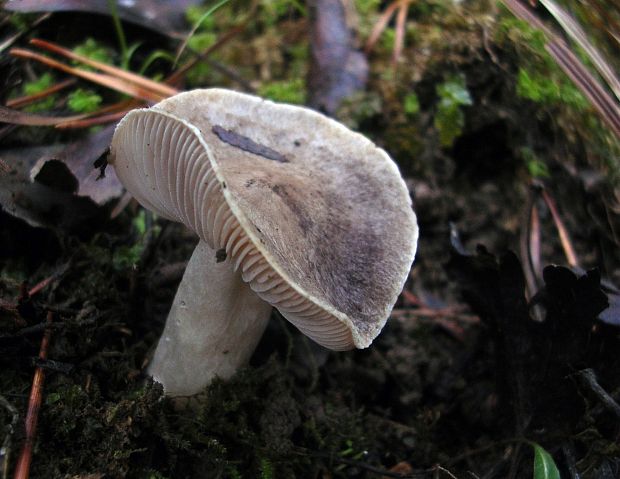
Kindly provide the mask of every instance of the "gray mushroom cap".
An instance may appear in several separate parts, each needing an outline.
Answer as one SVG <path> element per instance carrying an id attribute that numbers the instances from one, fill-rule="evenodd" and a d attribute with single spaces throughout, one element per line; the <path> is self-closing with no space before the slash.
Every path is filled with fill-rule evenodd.
<path id="1" fill-rule="evenodd" d="M 321 114 L 302 107 L 278 104 L 249 95 L 221 89 L 193 90 L 169 98 L 151 108 L 131 111 L 118 125 L 112 143 L 110 160 L 123 184 L 146 207 L 167 218 L 184 223 L 244 274 L 243 278 L 258 295 L 275 307 L 304 333 L 323 346 L 337 350 L 367 347 L 382 329 L 407 277 L 416 251 L 418 230 L 408 191 L 395 163 L 369 140 Z"/>

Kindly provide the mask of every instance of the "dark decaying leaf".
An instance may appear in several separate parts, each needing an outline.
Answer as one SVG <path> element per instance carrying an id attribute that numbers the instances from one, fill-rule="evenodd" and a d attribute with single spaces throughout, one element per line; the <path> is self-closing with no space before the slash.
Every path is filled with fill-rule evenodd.
<path id="1" fill-rule="evenodd" d="M 107 149 L 115 126 L 110 126 L 73 144 L 9 150 L 0 151 L 0 159 L 5 167 L 0 173 L 0 205 L 4 211 L 25 221 L 34 226 L 65 226 L 70 230 L 80 227 L 80 221 L 86 221 L 101 214 L 97 207 L 122 196 L 123 189 L 113 170 L 109 169 L 104 178 L 97 182 L 99 171 L 92 165 Z"/>
<path id="2" fill-rule="evenodd" d="M 94 163 L 106 152 L 111 141 L 115 125 L 111 125 L 98 132 L 90 135 L 84 139 L 67 145 L 60 151 L 41 156 L 32 166 L 29 175 L 30 179 L 39 182 L 56 189 L 70 192 L 82 197 L 87 197 L 99 205 L 103 205 L 109 201 L 121 197 L 123 190 L 122 186 L 112 169 L 106 169 L 105 177 L 98 181 L 100 170 L 95 167 Z M 72 190 L 68 185 L 74 183 Z"/>
<path id="3" fill-rule="evenodd" d="M 18 149 L 0 151 L 0 159 L 4 164 L 9 166 L 9 170 L 0 172 L 0 208 L 9 214 L 25 221 L 32 226 L 58 228 L 75 233 L 87 228 L 93 219 L 100 215 L 101 211 L 91 200 L 75 196 L 72 192 L 49 186 L 37 181 L 32 181 L 30 174 L 34 165 L 55 152 L 60 152 L 62 147 L 56 146 L 47 146 Z M 61 173 L 63 186 L 66 186 L 66 174 Z"/>
<path id="4" fill-rule="evenodd" d="M 574 272 L 563 266 L 549 265 L 543 269 L 544 288 L 533 298 L 533 302 L 542 302 L 547 310 L 547 318 L 555 321 L 576 322 L 584 328 L 590 329 L 595 319 L 609 304 L 606 296 L 600 286 L 600 274 L 595 270 L 591 270 L 578 277 Z"/>
<path id="5" fill-rule="evenodd" d="M 571 432 L 584 409 L 583 400 L 570 376 L 577 369 L 592 368 L 598 371 L 613 371 L 618 360 L 615 352 L 619 346 L 617 329 L 603 326 L 596 318 L 607 306 L 607 299 L 600 286 L 600 275 L 593 270 L 578 276 L 569 269 L 558 266 L 548 266 L 544 271 L 545 285 L 531 301 L 545 310 L 544 321 L 539 322 L 532 319 L 525 298 L 525 286 L 520 262 L 516 255 L 507 252 L 499 261 L 483 247 L 479 246 L 475 256 L 454 250 L 448 267 L 460 280 L 465 297 L 484 322 L 493 345 L 498 391 L 506 407 L 507 418 L 513 425 L 516 434 L 525 434 L 538 428 L 544 428 L 550 435 Z M 604 382 L 613 385 L 619 383 L 616 379 L 605 377 Z"/>
<path id="6" fill-rule="evenodd" d="M 123 188 L 113 169 L 109 168 L 105 170 L 105 177 L 98 180 L 100 171 L 94 167 L 95 161 L 107 152 L 116 125 L 109 125 L 102 130 L 89 136 L 83 140 L 69 145 L 54 158 L 65 164 L 78 182 L 77 195 L 89 198 L 100 206 L 111 200 L 119 198 L 122 194 Z"/>
<path id="7" fill-rule="evenodd" d="M 353 93 L 364 88 L 368 77 L 368 64 L 364 54 L 355 49 L 353 37 L 348 25 L 345 6 L 342 0 L 311 0 L 307 2 L 309 8 L 310 30 L 311 59 L 308 79 L 309 105 L 314 108 L 330 115 L 334 114 L 343 99 L 347 98 Z"/>
<path id="8" fill-rule="evenodd" d="M 200 3 L 200 0 L 177 0 L 173 1 L 161 0 L 126 0 L 118 2 L 118 12 L 121 19 L 173 37 L 180 37 L 183 31 L 188 29 L 183 15 L 189 6 Z M 9 0 L 3 5 L 6 10 L 25 13 L 36 12 L 51 12 L 76 11 L 108 15 L 110 12 L 108 0 Z"/>
<path id="9" fill-rule="evenodd" d="M 618 327 L 620 327 L 620 295 L 613 293 L 608 293 L 609 306 L 599 315 L 599 319 L 607 324 Z"/>

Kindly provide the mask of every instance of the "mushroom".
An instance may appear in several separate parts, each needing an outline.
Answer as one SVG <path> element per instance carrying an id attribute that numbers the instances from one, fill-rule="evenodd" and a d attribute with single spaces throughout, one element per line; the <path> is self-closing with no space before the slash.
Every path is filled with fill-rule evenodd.
<path id="1" fill-rule="evenodd" d="M 368 347 L 384 325 L 410 271 L 416 250 L 418 230 L 408 191 L 395 163 L 384 152 L 363 136 L 310 109 L 266 101 L 257 97 L 220 88 L 183 92 L 146 109 L 131 110 L 122 120 L 114 133 L 109 161 L 122 183 L 142 205 L 162 217 L 183 223 L 201 238 L 186 269 L 148 371 L 170 396 L 189 396 L 198 393 L 216 376 L 227 378 L 248 361 L 263 332 L 273 306 L 298 329 L 324 347 L 337 351 Z"/>

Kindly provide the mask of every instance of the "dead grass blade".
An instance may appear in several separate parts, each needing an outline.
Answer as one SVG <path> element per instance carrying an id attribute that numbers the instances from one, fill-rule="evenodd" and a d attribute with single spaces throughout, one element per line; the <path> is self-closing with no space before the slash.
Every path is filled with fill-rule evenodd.
<path id="1" fill-rule="evenodd" d="M 206 18 L 210 16 L 217 10 L 228 2 L 230 0 L 221 0 L 204 13 L 201 17 L 196 23 L 193 27 L 191 31 L 187 34 L 178 49 L 174 60 L 173 65 L 176 66 L 182 54 L 185 50 L 190 40 L 196 32 Z"/>
<path id="2" fill-rule="evenodd" d="M 531 233 L 530 229 L 532 213 L 536 208 L 535 201 L 535 190 L 531 187 L 523 211 L 520 228 L 519 249 L 524 277 L 526 285 L 526 297 L 528 300 L 532 298 L 538 289 L 538 281 L 533 266 L 531 246 Z"/>
<path id="3" fill-rule="evenodd" d="M 611 67 L 597 49 L 590 41 L 580 25 L 575 21 L 573 17 L 564 10 L 552 0 L 540 0 L 540 2 L 553 16 L 562 27 L 567 34 L 585 51 L 600 74 L 605 80 L 615 95 L 618 100 L 620 100 L 620 81 Z"/>
<path id="4" fill-rule="evenodd" d="M 7 123 L 16 125 L 31 126 L 54 126 L 63 122 L 76 120 L 84 118 L 87 115 L 78 115 L 63 117 L 59 117 L 45 116 L 26 113 L 8 108 L 0 105 L 0 123 Z"/>
<path id="5" fill-rule="evenodd" d="M 19 108 L 35 102 L 50 95 L 59 91 L 67 87 L 75 84 L 77 80 L 75 78 L 71 78 L 58 83 L 38 93 L 32 95 L 28 95 L 8 100 L 6 103 L 6 107 L 11 108 Z"/>
<path id="6" fill-rule="evenodd" d="M 122 79 L 110 75 L 93 72 L 71 67 L 67 65 L 40 54 L 25 49 L 15 48 L 10 50 L 10 54 L 16 57 L 27 59 L 31 59 L 74 76 L 82 78 L 133 97 L 152 102 L 159 102 L 168 96 L 157 93 L 138 85 L 130 83 Z"/>
<path id="7" fill-rule="evenodd" d="M 193 67 L 200 61 L 206 59 L 206 57 L 226 43 L 239 33 L 242 32 L 245 27 L 245 22 L 244 24 L 234 27 L 219 38 L 210 46 L 202 52 L 181 66 L 166 79 L 166 83 L 172 85 L 178 84 L 189 70 Z"/>
<path id="8" fill-rule="evenodd" d="M 562 220 L 554 200 L 544 188 L 541 192 L 543 198 L 551 214 L 559 236 L 568 264 L 572 267 L 578 267 L 579 263 L 568 232 Z"/>
<path id="9" fill-rule="evenodd" d="M 385 29 L 392 16 L 401 3 L 400 1 L 395 1 L 388 6 L 374 26 L 368 39 L 365 46 L 365 53 L 368 54 L 370 53 L 376 44 L 379 38 Z"/>
<path id="10" fill-rule="evenodd" d="M 112 122 L 118 121 L 126 115 L 131 110 L 123 110 L 118 112 L 106 114 L 84 119 L 71 120 L 60 123 L 55 126 L 58 129 L 80 129 Z"/>
<path id="11" fill-rule="evenodd" d="M 540 222 L 538 210 L 534 203 L 532 207 L 530 219 L 530 224 L 529 245 L 530 257 L 532 268 L 537 278 L 542 278 L 541 248 L 541 239 Z"/>
<path id="12" fill-rule="evenodd" d="M 582 92 L 594 107 L 613 133 L 620 139 L 620 108 L 618 104 L 614 99 L 601 85 L 587 68 L 582 64 L 578 58 L 567 46 L 562 43 L 553 41 L 547 44 L 546 49 L 562 69 Z"/>
<path id="13" fill-rule="evenodd" d="M 404 42 L 406 26 L 406 22 L 408 10 L 408 2 L 402 2 L 399 7 L 396 19 L 395 36 L 395 40 L 393 50 L 392 60 L 392 64 L 393 68 L 395 68 L 402 52 L 404 47 Z"/>
<path id="14" fill-rule="evenodd" d="M 587 3 L 590 8 L 586 8 L 582 11 L 588 18 L 588 19 L 600 32 L 605 32 L 608 39 L 611 43 L 615 44 L 616 47 L 620 47 L 620 24 L 612 16 L 607 13 L 606 9 L 607 5 L 603 5 L 597 0 L 591 0 Z"/>
<path id="15" fill-rule="evenodd" d="M 74 60 L 97 69 L 113 76 L 127 81 L 165 97 L 172 96 L 179 92 L 175 88 L 113 66 L 90 59 L 90 58 L 79 55 L 69 50 L 49 42 L 38 39 L 32 39 L 29 43 L 40 48 L 60 55 L 69 59 Z"/>
<path id="16" fill-rule="evenodd" d="M 52 13 L 48 12 L 43 14 L 35 20 L 32 23 L 28 29 L 17 32 L 16 34 L 3 41 L 0 45 L 0 53 L 4 52 L 8 48 L 11 46 L 20 38 L 25 34 L 35 28 L 50 17 Z"/>
<path id="17" fill-rule="evenodd" d="M 620 106 L 614 97 L 610 95 L 597 79 L 584 65 L 560 37 L 547 27 L 531 10 L 518 0 L 503 0 L 504 4 L 511 10 L 514 15 L 526 21 L 534 27 L 542 30 L 549 39 L 545 46 L 546 50 L 561 68 L 586 97 L 602 119 L 616 136 L 620 139 Z"/>

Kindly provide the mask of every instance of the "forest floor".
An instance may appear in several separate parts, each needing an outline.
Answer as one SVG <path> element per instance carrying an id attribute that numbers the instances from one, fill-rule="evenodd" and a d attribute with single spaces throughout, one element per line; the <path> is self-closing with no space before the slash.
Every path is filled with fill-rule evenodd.
<path id="1" fill-rule="evenodd" d="M 0 475 L 8 478 L 26 437 L 23 424 L 36 365 L 46 372 L 30 475 L 34 478 L 255 478 L 533 478 L 534 459 L 558 466 L 562 478 L 620 478 L 620 329 L 618 290 L 620 275 L 618 165 L 620 146 L 579 92 L 544 53 L 540 36 L 504 9 L 484 2 L 465 2 L 462 6 L 433 2 L 409 7 L 403 49 L 395 66 L 390 61 L 398 31 L 391 22 L 368 56 L 369 72 L 366 88 L 343 102 L 333 115 L 382 146 L 397 162 L 410 188 L 420 227 L 419 249 L 410 277 L 383 332 L 369 349 L 338 353 L 324 351 L 302 335 L 275 311 L 249 366 L 227 381 L 217 380 L 207 389 L 205 402 L 195 410 L 179 410 L 143 372 L 161 331 L 185 264 L 197 239 L 182 227 L 144 212 L 133 200 L 126 204 L 111 172 L 95 184 L 93 163 L 104 152 L 111 129 L 100 126 L 76 129 L 7 125 L 0 127 Z M 312 38 L 306 8 L 294 1 L 259 2 L 251 18 L 244 18 L 245 5 L 227 4 L 202 23 L 182 55 L 181 63 L 219 38 L 228 38 L 187 74 L 179 89 L 222 85 L 288 102 L 307 103 L 306 82 Z M 125 56 L 134 72 L 146 64 L 146 74 L 161 79 L 174 70 L 170 60 L 180 43 L 173 23 L 122 23 L 128 49 L 138 45 L 130 60 L 119 47 L 109 16 L 58 11 L 50 15 L 3 13 L 4 38 L 12 38 L 10 46 L 37 50 L 27 40 L 38 37 L 119 66 Z M 18 57 L 2 47 L 0 92 L 3 103 L 74 77 Z M 90 101 L 97 107 L 129 98 L 83 80 L 27 107 L 31 114 L 75 115 Z M 360 1 L 355 25 L 359 39 L 368 38 L 380 14 L 378 2 Z M 37 359 L 48 314 L 53 322 L 47 360 Z M 191 24 L 207 10 L 197 8 L 185 16 Z M 92 25 L 106 21 L 110 28 L 101 32 Z M 74 161 L 86 168 L 81 177 Z"/>

